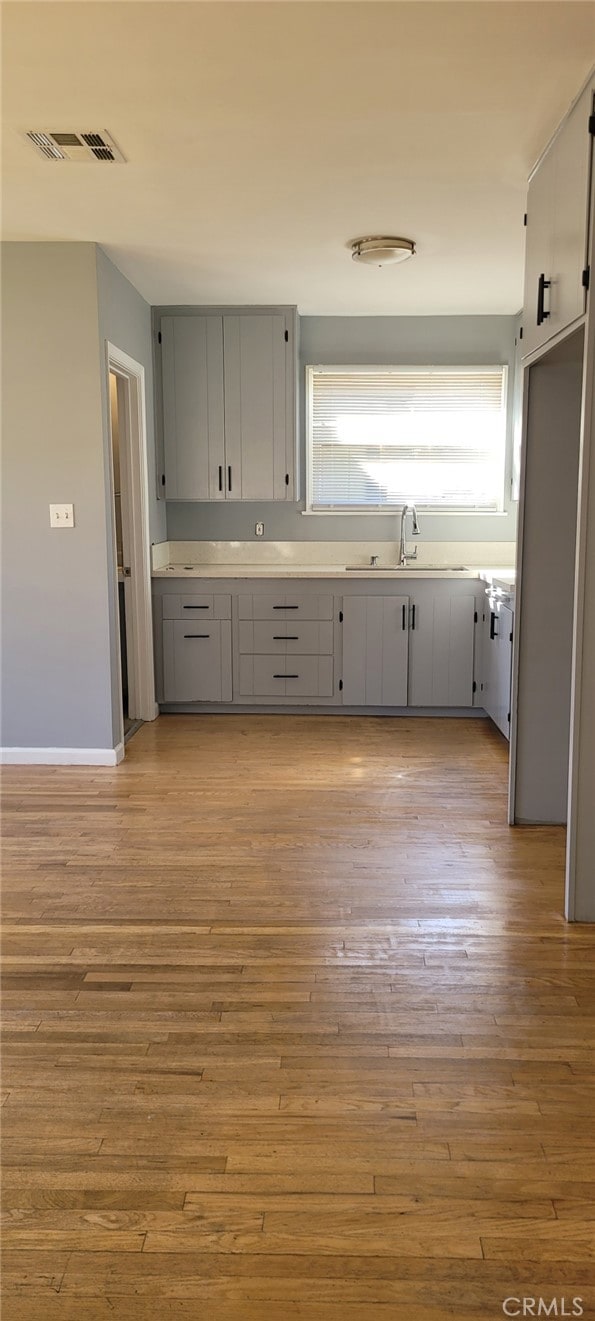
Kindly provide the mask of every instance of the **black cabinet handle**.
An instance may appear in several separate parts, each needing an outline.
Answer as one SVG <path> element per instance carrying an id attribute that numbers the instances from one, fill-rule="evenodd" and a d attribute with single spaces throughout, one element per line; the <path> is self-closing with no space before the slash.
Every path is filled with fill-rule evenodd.
<path id="1" fill-rule="evenodd" d="M 299 674 L 274 674 L 273 677 L 275 679 L 295 679 L 299 678 Z"/>
<path id="2" fill-rule="evenodd" d="M 219 470 L 218 468 L 219 476 L 219 492 L 223 491 L 223 466 L 219 464 Z"/>
<path id="3" fill-rule="evenodd" d="M 295 610 L 299 609 L 299 605 L 276 605 L 272 607 L 275 610 Z"/>
<path id="4" fill-rule="evenodd" d="M 299 635 L 273 635 L 273 640 L 299 640 Z"/>
<path id="5" fill-rule="evenodd" d="M 210 608 L 209 604 L 200 604 L 198 605 L 185 605 L 182 607 L 186 610 L 199 610 L 203 609 L 207 610 Z"/>
<path id="6" fill-rule="evenodd" d="M 416 606 L 414 603 L 411 608 L 411 626 L 412 630 L 415 630 L 416 612 Z"/>
<path id="7" fill-rule="evenodd" d="M 402 609 L 402 630 L 406 632 L 406 617 L 407 609 L 405 604 L 403 604 Z"/>
<path id="8" fill-rule="evenodd" d="M 232 488 L 232 468 L 230 464 L 228 467 L 228 490 L 231 494 Z"/>
<path id="9" fill-rule="evenodd" d="M 546 280 L 544 272 L 539 275 L 538 284 L 537 315 L 537 326 L 541 326 L 544 321 L 550 316 L 550 311 L 545 309 L 544 302 L 545 290 L 551 288 L 551 280 Z"/>
<path id="10" fill-rule="evenodd" d="M 207 634 L 185 634 L 184 637 L 186 639 L 209 639 L 211 635 Z"/>
<path id="11" fill-rule="evenodd" d="M 498 632 L 496 627 L 497 621 L 497 615 L 492 610 L 490 613 L 490 640 L 495 640 L 498 636 Z"/>

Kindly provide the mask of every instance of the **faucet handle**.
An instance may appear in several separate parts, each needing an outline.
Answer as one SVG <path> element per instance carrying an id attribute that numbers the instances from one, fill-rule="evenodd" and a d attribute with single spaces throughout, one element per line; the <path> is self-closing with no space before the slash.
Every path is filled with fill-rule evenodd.
<path id="1" fill-rule="evenodd" d="M 407 559 L 417 559 L 418 555 L 418 550 L 417 546 L 412 550 L 407 551 Z"/>

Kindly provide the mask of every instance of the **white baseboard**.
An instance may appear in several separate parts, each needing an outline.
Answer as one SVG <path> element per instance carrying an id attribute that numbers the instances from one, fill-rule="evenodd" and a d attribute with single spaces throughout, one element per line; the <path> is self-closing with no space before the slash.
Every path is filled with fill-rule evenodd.
<path id="1" fill-rule="evenodd" d="M 63 748 L 5 747 L 0 749 L 0 763 L 19 765 L 68 765 L 113 766 L 119 764 L 124 758 L 124 743 L 118 743 L 115 748 Z"/>

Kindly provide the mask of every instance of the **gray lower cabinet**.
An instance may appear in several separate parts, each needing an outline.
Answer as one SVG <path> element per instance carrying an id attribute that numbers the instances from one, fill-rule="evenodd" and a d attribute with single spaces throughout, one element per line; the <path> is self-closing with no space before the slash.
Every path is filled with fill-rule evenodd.
<path id="1" fill-rule="evenodd" d="M 308 697 L 314 699 L 331 697 L 333 693 L 333 659 L 331 655 L 271 655 L 245 654 L 240 656 L 239 697 L 284 697 L 288 699 Z"/>
<path id="2" fill-rule="evenodd" d="M 474 670 L 476 597 L 474 591 L 464 594 L 450 592 L 448 584 L 441 584 L 440 590 L 412 593 L 410 617 L 408 705 L 415 707 L 471 707 L 474 702 Z"/>
<path id="3" fill-rule="evenodd" d="M 191 583 L 171 580 L 155 589 L 158 699 L 166 704 L 232 703 L 271 706 L 284 705 L 404 708 L 469 708 L 483 704 L 483 691 L 474 692 L 480 649 L 475 647 L 476 613 L 485 598 L 475 582 L 408 580 L 396 583 L 397 595 L 378 583 L 308 582 L 287 580 L 262 582 L 204 581 L 195 592 Z"/>
<path id="4" fill-rule="evenodd" d="M 227 702 L 232 700 L 231 620 L 187 618 L 163 619 L 163 692 L 165 702 L 192 702 L 196 701 Z"/>
<path id="5" fill-rule="evenodd" d="M 344 596 L 343 601 L 343 704 L 350 705 L 406 706 L 408 690 L 409 614 L 409 596 Z"/>
<path id="6" fill-rule="evenodd" d="M 483 700 L 484 709 L 508 740 L 510 737 L 512 651 L 513 639 L 514 617 L 512 610 L 500 603 L 494 603 L 493 608 L 489 609 L 485 627 L 484 641 Z"/>

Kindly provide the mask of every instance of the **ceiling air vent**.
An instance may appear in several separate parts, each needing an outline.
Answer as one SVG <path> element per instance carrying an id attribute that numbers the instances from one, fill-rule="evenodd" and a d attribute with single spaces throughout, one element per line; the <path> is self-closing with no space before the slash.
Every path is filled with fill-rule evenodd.
<path id="1" fill-rule="evenodd" d="M 110 134 L 106 130 L 84 131 L 64 131 L 60 132 L 38 131 L 28 131 L 26 137 L 45 159 L 84 162 L 95 160 L 102 162 L 122 162 L 126 159 L 119 150 Z"/>

